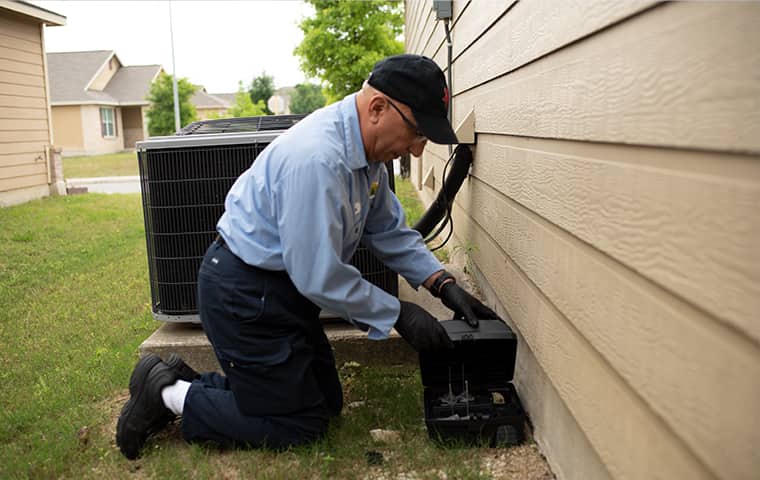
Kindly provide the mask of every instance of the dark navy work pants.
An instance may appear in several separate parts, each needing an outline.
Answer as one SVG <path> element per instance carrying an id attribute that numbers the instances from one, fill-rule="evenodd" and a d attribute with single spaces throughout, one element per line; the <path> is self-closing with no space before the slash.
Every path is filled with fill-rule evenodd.
<path id="1" fill-rule="evenodd" d="M 268 271 L 245 264 L 217 240 L 208 249 L 198 274 L 198 299 L 201 322 L 225 374 L 210 372 L 193 382 L 186 397 L 182 420 L 183 435 L 187 441 L 211 441 L 224 445 L 282 448 L 315 440 L 326 431 L 329 416 L 339 415 L 343 405 L 342 392 L 331 347 L 322 328 L 318 307 L 298 292 L 286 273 Z"/>

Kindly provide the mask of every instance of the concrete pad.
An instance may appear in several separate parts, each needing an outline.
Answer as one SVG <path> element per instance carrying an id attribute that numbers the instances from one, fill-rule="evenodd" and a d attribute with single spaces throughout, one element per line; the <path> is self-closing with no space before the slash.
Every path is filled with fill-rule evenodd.
<path id="1" fill-rule="evenodd" d="M 337 319 L 326 322 L 324 328 L 335 354 L 338 366 L 351 360 L 361 364 L 392 365 L 408 363 L 417 364 L 417 353 L 394 331 L 389 339 L 380 341 L 369 340 L 366 334 L 347 323 Z M 165 359 L 172 353 L 177 353 L 191 366 L 199 371 L 221 370 L 210 344 L 201 326 L 197 324 L 162 323 L 152 335 L 139 346 L 140 354 L 155 353 Z M 423 307 L 440 320 L 451 318 L 452 312 L 442 305 L 439 299 L 435 298 L 423 287 L 416 291 L 403 279 L 399 277 L 399 296 L 401 300 L 413 302 Z M 447 266 L 447 267 L 467 289 L 468 281 L 460 270 Z"/>

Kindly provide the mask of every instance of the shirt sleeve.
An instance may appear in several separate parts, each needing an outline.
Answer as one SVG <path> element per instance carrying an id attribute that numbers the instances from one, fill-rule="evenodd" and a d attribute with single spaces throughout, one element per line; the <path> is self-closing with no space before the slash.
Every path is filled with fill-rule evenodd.
<path id="1" fill-rule="evenodd" d="M 298 291 L 320 307 L 335 313 L 363 330 L 369 330 L 369 339 L 386 339 L 398 316 L 401 307 L 398 299 L 363 279 L 355 267 L 342 261 L 341 254 L 345 227 L 348 223 L 347 214 L 350 210 L 347 182 L 341 181 L 341 174 L 319 159 L 308 162 L 293 162 L 277 183 L 273 193 L 277 216 L 284 265 Z"/>
<path id="2" fill-rule="evenodd" d="M 404 212 L 399 200 L 390 189 L 386 167 L 382 165 L 378 185 L 378 189 L 370 210 L 363 237 L 365 243 L 383 263 L 401 275 L 416 289 L 432 274 L 444 268 L 425 244 L 420 233 L 407 226 Z"/>

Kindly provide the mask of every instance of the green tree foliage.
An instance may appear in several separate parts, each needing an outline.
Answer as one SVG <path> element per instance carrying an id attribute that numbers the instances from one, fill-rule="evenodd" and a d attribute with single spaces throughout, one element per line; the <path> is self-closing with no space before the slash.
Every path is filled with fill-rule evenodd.
<path id="1" fill-rule="evenodd" d="M 147 112 L 149 136 L 170 135 L 175 133 L 174 102 L 173 91 L 173 76 L 162 73 L 151 86 L 147 99 L 151 104 Z M 177 81 L 180 110 L 180 118 L 181 128 L 198 119 L 195 107 L 190 101 L 197 88 L 186 78 L 182 78 Z"/>
<path id="2" fill-rule="evenodd" d="M 255 104 L 261 101 L 264 105 L 265 114 L 270 115 L 273 113 L 268 109 L 267 104 L 268 100 L 273 94 L 275 90 L 274 82 L 274 78 L 264 71 L 257 77 L 253 78 L 248 92 L 250 96 L 251 101 Z"/>
<path id="3" fill-rule="evenodd" d="M 251 99 L 249 92 L 245 90 L 241 82 L 239 82 L 239 87 L 235 99 L 235 104 L 228 110 L 228 116 L 237 117 L 243 117 L 267 115 L 268 114 L 263 100 L 258 100 L 255 104 Z"/>
<path id="4" fill-rule="evenodd" d="M 304 113 L 308 114 L 325 105 L 326 100 L 322 92 L 321 86 L 310 83 L 303 83 L 295 86 L 295 90 L 291 95 L 289 108 L 292 113 L 297 114 Z"/>
<path id="5" fill-rule="evenodd" d="M 350 93 L 359 89 L 376 62 L 385 57 L 403 52 L 403 44 L 398 38 L 403 29 L 403 3 L 396 1 L 351 1 L 329 0 L 307 0 L 315 8 L 315 15 L 304 19 L 299 25 L 304 34 L 304 39 L 294 52 L 300 59 L 301 68 L 307 75 L 323 80 L 329 102 L 338 100 Z"/>

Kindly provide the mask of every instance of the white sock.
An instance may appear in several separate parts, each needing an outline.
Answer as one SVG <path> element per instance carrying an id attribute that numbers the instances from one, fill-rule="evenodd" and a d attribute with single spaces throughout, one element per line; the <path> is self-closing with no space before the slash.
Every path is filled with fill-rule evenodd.
<path id="1" fill-rule="evenodd" d="M 161 392 L 162 399 L 165 406 L 176 415 L 182 415 L 185 400 L 188 391 L 192 383 L 178 379 L 174 384 L 163 388 Z"/>

